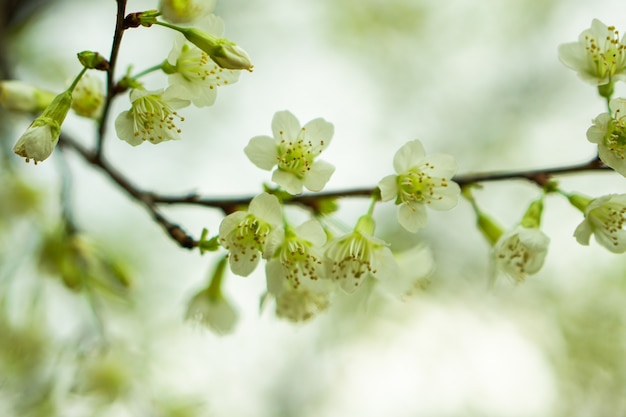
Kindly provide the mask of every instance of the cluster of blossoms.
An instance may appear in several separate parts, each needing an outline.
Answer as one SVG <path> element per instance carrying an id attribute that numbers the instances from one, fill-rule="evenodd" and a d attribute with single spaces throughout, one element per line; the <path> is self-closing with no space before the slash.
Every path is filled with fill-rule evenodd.
<path id="1" fill-rule="evenodd" d="M 237 82 L 241 70 L 252 70 L 252 65 L 246 52 L 233 42 L 223 37 L 224 25 L 220 18 L 210 14 L 216 2 L 212 0 L 160 0 L 159 9 L 128 15 L 127 20 L 136 22 L 135 26 L 146 26 L 159 25 L 174 30 L 177 34 L 172 51 L 164 62 L 134 76 L 126 76 L 114 86 L 117 92 L 128 88 L 131 105 L 130 109 L 121 113 L 114 122 L 118 137 L 134 146 L 147 142 L 155 144 L 180 138 L 181 130 L 179 124 L 185 119 L 176 111 L 192 104 L 198 107 L 212 106 L 216 100 L 217 88 Z M 14 152 L 29 161 L 39 162 L 48 158 L 58 143 L 62 125 L 70 108 L 78 115 L 96 120 L 101 118 L 105 97 L 102 79 L 85 74 L 86 70 L 109 71 L 109 63 L 97 53 L 87 51 L 79 54 L 78 58 L 84 68 L 67 90 L 58 95 L 15 81 L 4 81 L 0 83 L 0 104 L 11 110 L 26 112 L 41 112 L 14 147 Z M 168 87 L 149 90 L 139 81 L 139 77 L 156 70 L 162 70 L 168 77 Z M 193 24 L 199 27 L 182 27 L 174 24 Z"/>
<path id="2" fill-rule="evenodd" d="M 118 116 L 115 122 L 116 131 L 119 138 L 134 146 L 147 142 L 155 144 L 180 138 L 181 130 L 178 123 L 185 120 L 176 111 L 192 104 L 197 107 L 205 107 L 213 105 L 216 99 L 218 87 L 236 83 L 241 69 L 251 70 L 252 66 L 246 53 L 234 43 L 220 37 L 224 30 L 223 20 L 214 15 L 209 15 L 196 24 L 204 29 L 178 27 L 168 23 L 157 21 L 153 14 L 145 13 L 145 25 L 159 24 L 175 30 L 179 32 L 169 55 L 159 68 L 168 75 L 168 88 L 155 90 L 148 90 L 135 79 L 130 83 L 132 87 L 130 94 L 131 108 Z M 197 18 L 197 15 L 187 14 L 190 9 L 180 9 L 178 3 L 173 1 L 162 1 L 162 15 L 171 21 L 189 23 L 188 18 Z M 231 48 L 224 48 L 225 43 Z"/>
<path id="3" fill-rule="evenodd" d="M 253 272 L 261 259 L 265 260 L 267 292 L 276 299 L 277 315 L 295 321 L 306 320 L 329 306 L 331 297 L 341 289 L 345 293 L 353 293 L 369 279 L 375 278 L 377 282 L 398 279 L 398 265 L 388 243 L 375 236 L 375 222 L 372 215 L 373 202 L 368 212 L 360 217 L 352 230 L 335 235 L 324 224 L 323 218 L 315 218 L 296 226 L 290 225 L 277 194 L 262 193 L 253 199 L 246 210 L 234 212 L 225 217 L 219 228 L 219 242 L 229 253 L 229 262 L 232 272 L 245 277 Z M 334 166 L 317 158 L 330 144 L 333 134 L 333 125 L 320 118 L 311 121 L 302 126 L 295 116 L 287 111 L 276 112 L 272 122 L 272 136 L 256 136 L 251 139 L 245 149 L 245 154 L 259 168 L 273 171 L 271 178 L 283 191 L 291 195 L 301 194 L 304 188 L 312 191 L 321 191 L 335 170 Z M 385 177 L 379 184 L 381 199 L 385 201 L 394 200 L 399 207 L 398 216 L 401 225 L 411 232 L 415 232 L 426 225 L 426 206 L 441 211 L 456 206 L 460 191 L 459 186 L 450 179 L 456 170 L 455 161 L 448 155 L 426 155 L 420 142 L 416 140 L 403 145 L 393 158 L 396 174 Z"/>
<path id="4" fill-rule="evenodd" d="M 559 57 L 565 65 L 575 70 L 583 80 L 598 87 L 599 94 L 609 100 L 609 112 L 600 114 L 593 121 L 593 125 L 587 130 L 587 137 L 590 142 L 598 145 L 598 153 L 601 160 L 607 165 L 626 177 L 626 99 L 620 98 L 611 99 L 614 89 L 614 84 L 619 81 L 626 81 L 626 35 L 620 39 L 618 30 L 613 26 L 608 26 L 595 18 L 590 28 L 581 33 L 578 42 L 564 44 L 559 47 Z"/>
<path id="5" fill-rule="evenodd" d="M 587 139 L 598 146 L 598 157 L 607 166 L 626 177 L 626 98 L 612 98 L 615 82 L 626 81 L 626 34 L 620 39 L 618 30 L 613 26 L 608 26 L 594 18 L 590 28 L 582 32 L 578 42 L 561 45 L 559 49 L 559 57 L 565 65 L 575 70 L 583 80 L 598 87 L 599 94 L 607 100 L 609 111 L 599 115 L 593 120 L 593 124 L 587 131 Z M 594 199 L 580 195 L 562 193 L 567 196 L 570 202 L 584 214 L 584 220 L 577 228 L 574 234 L 578 242 L 587 246 L 593 233 L 598 243 L 614 253 L 626 253 L 626 231 L 623 230 L 626 217 L 626 196 L 613 194 Z"/>

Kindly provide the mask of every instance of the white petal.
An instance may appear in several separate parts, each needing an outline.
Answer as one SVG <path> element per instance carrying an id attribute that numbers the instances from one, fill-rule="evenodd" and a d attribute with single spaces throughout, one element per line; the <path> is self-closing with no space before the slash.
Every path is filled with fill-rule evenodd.
<path id="1" fill-rule="evenodd" d="M 592 229 L 588 221 L 585 220 L 579 224 L 574 233 L 574 235 L 578 243 L 585 246 L 589 245 L 590 239 L 592 233 Z"/>
<path id="2" fill-rule="evenodd" d="M 326 233 L 321 225 L 317 220 L 312 219 L 307 221 L 296 228 L 296 234 L 303 239 L 308 241 L 314 246 L 322 247 L 326 243 L 327 237 Z"/>
<path id="3" fill-rule="evenodd" d="M 305 140 L 311 142 L 315 150 L 319 152 L 330 144 L 334 131 L 334 125 L 321 118 L 317 118 L 307 123 L 304 127 Z"/>
<path id="4" fill-rule="evenodd" d="M 406 203 L 400 205 L 398 211 L 398 221 L 407 231 L 414 233 L 427 225 L 427 217 L 426 210 L 422 204 L 412 204 Z"/>
<path id="5" fill-rule="evenodd" d="M 269 259 L 273 257 L 277 250 L 283 243 L 285 239 L 284 228 L 280 227 L 272 230 L 267 238 L 264 249 L 263 254 L 263 259 Z"/>
<path id="6" fill-rule="evenodd" d="M 380 248 L 376 256 L 373 261 L 373 270 L 372 275 L 378 279 L 397 279 L 399 274 L 398 266 L 394 256 L 390 249 L 385 246 Z"/>
<path id="7" fill-rule="evenodd" d="M 600 159 L 608 166 L 617 172 L 626 177 L 626 160 L 621 158 L 621 155 L 617 154 L 609 149 L 604 144 L 598 145 L 598 151 Z"/>
<path id="8" fill-rule="evenodd" d="M 437 198 L 435 198 L 429 202 L 429 206 L 431 209 L 443 211 L 448 210 L 453 208 L 457 205 L 460 193 L 460 188 L 458 184 L 452 181 L 448 182 L 446 187 L 434 187 L 434 191 Z M 441 197 L 440 199 L 437 197 Z"/>
<path id="9" fill-rule="evenodd" d="M 398 193 L 397 180 L 397 175 L 389 175 L 382 179 L 378 184 L 378 186 L 381 192 L 381 201 L 389 201 L 396 198 Z"/>
<path id="10" fill-rule="evenodd" d="M 413 140 L 402 146 L 395 154 L 393 163 L 395 171 L 399 174 L 407 171 L 421 162 L 425 155 L 425 152 L 423 146 L 419 140 Z"/>
<path id="11" fill-rule="evenodd" d="M 128 111 L 124 111 L 118 115 L 115 121 L 115 126 L 116 132 L 118 137 L 133 146 L 137 146 L 143 143 L 143 141 L 139 135 L 135 136 L 133 124 L 133 118 L 132 114 Z"/>
<path id="12" fill-rule="evenodd" d="M 293 174 L 289 172 L 278 169 L 273 172 L 272 179 L 275 183 L 281 186 L 284 190 L 293 195 L 301 194 L 303 186 L 304 181 L 300 179 Z"/>
<path id="13" fill-rule="evenodd" d="M 592 120 L 594 124 L 587 130 L 586 135 L 589 142 L 594 143 L 599 145 L 604 143 L 604 139 L 607 132 L 607 123 L 611 120 L 611 116 L 607 113 L 600 114 L 596 119 Z"/>
<path id="14" fill-rule="evenodd" d="M 293 114 L 288 111 L 281 111 L 274 114 L 272 122 L 272 131 L 275 139 L 279 140 L 283 138 L 294 141 L 296 139 L 301 130 L 300 124 L 297 118 Z"/>
<path id="15" fill-rule="evenodd" d="M 250 275 L 256 267 L 259 261 L 260 257 L 258 256 L 252 258 L 247 256 L 246 257 L 238 256 L 239 261 L 235 261 L 235 257 L 231 254 L 229 257 L 229 262 L 231 270 L 234 274 L 245 277 Z"/>
<path id="16" fill-rule="evenodd" d="M 248 211 L 260 219 L 267 222 L 271 225 L 275 227 L 282 224 L 282 211 L 280 203 L 276 196 L 266 193 L 262 193 L 251 200 Z"/>
<path id="17" fill-rule="evenodd" d="M 424 158 L 420 168 L 426 173 L 432 177 L 444 178 L 449 179 L 455 174 L 457 167 L 456 161 L 451 155 L 445 154 L 433 154 Z M 429 168 L 424 167 L 424 163 L 429 163 Z"/>
<path id="18" fill-rule="evenodd" d="M 275 258 L 267 262 L 265 270 L 266 274 L 266 283 L 268 292 L 275 296 L 277 296 L 284 292 L 285 287 L 285 283 L 287 279 L 282 265 L 279 259 Z"/>
<path id="19" fill-rule="evenodd" d="M 258 167 L 265 170 L 270 170 L 277 164 L 278 156 L 275 140 L 267 136 L 258 136 L 252 138 L 244 149 L 245 154 L 250 160 L 253 163 Z"/>
<path id="20" fill-rule="evenodd" d="M 237 227 L 237 226 L 247 215 L 247 213 L 243 211 L 237 211 L 226 216 L 222 221 L 219 228 L 219 233 L 220 237 L 224 238 Z"/>
<path id="21" fill-rule="evenodd" d="M 322 160 L 318 160 L 313 163 L 310 171 L 306 175 L 304 179 L 304 185 L 308 190 L 317 192 L 322 190 L 334 172 L 336 168 L 331 164 Z"/>

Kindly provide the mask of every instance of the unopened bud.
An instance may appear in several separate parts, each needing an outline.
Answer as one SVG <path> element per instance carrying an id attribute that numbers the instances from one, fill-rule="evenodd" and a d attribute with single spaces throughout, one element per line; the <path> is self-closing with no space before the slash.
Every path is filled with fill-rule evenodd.
<path id="1" fill-rule="evenodd" d="M 55 94 L 51 92 L 37 88 L 23 82 L 11 80 L 0 81 L 0 104 L 3 108 L 14 111 L 20 111 L 24 112 L 37 113 L 43 110 L 53 101 Z"/>

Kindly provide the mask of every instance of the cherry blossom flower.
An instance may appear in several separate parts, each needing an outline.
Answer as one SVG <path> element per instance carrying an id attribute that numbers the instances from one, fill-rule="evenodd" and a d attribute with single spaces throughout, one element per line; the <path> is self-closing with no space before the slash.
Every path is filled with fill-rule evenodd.
<path id="1" fill-rule="evenodd" d="M 426 156 L 424 149 L 420 141 L 416 140 L 407 143 L 400 148 L 395 155 L 393 164 L 397 175 L 390 175 L 382 179 L 378 185 L 381 192 L 381 201 L 389 201 L 395 198 L 395 204 L 399 205 L 398 214 L 398 221 L 406 229 L 411 232 L 415 232 L 426 226 L 427 218 L 425 206 L 438 210 L 447 210 L 452 208 L 457 204 L 460 191 L 459 185 L 450 180 L 456 170 L 456 163 L 451 156 L 442 154 Z"/>
<path id="2" fill-rule="evenodd" d="M 542 268 L 548 251 L 549 237 L 542 232 L 538 227 L 526 227 L 518 225 L 501 236 L 494 246 L 494 254 L 497 267 L 508 275 L 516 282 L 520 282 L 524 281 L 527 275 L 531 275 L 536 273 Z"/>
<path id="3" fill-rule="evenodd" d="M 578 42 L 569 43 L 560 45 L 558 51 L 560 60 L 567 66 L 576 71 L 583 80 L 593 85 L 603 85 L 626 79 L 626 37 L 619 38 L 619 33 L 614 26 L 608 26 L 594 18 L 590 27 L 580 34 Z"/>
<path id="4" fill-rule="evenodd" d="M 182 122 L 184 119 L 175 110 L 189 105 L 189 101 L 177 98 L 178 94 L 175 89 L 169 89 L 165 92 L 161 90 L 152 91 L 139 89 L 133 89 L 130 94 L 131 106 L 130 110 L 122 112 L 115 120 L 115 126 L 118 137 L 133 146 L 138 146 L 146 141 L 155 144 L 171 140 L 179 140 L 181 131 L 176 124 L 176 119 Z"/>
<path id="5" fill-rule="evenodd" d="M 337 281 L 346 292 L 351 293 L 355 291 L 369 275 L 382 279 L 393 279 L 397 273 L 397 265 L 393 255 L 386 242 L 373 236 L 375 226 L 374 221 L 370 215 L 363 215 L 358 221 L 353 231 L 329 242 L 325 253 L 327 273 L 333 281 Z"/>
<path id="6" fill-rule="evenodd" d="M 589 245 L 590 238 L 593 233 L 597 242 L 612 252 L 617 253 L 622 253 L 626 252 L 626 230 L 623 229 L 626 222 L 626 194 L 611 194 L 590 201 L 584 210 L 585 218 L 583 222 L 576 228 L 574 235 L 579 243 L 583 245 Z"/>
<path id="7" fill-rule="evenodd" d="M 610 101 L 610 107 L 613 113 L 613 117 L 608 113 L 603 113 L 599 115 L 593 120 L 593 125 L 587 130 L 587 137 L 589 141 L 598 145 L 598 153 L 600 158 L 605 164 L 624 176 L 626 176 L 626 99 L 618 98 Z"/>
<path id="8" fill-rule="evenodd" d="M 272 123 L 273 137 L 265 136 L 253 137 L 245 148 L 245 152 L 249 159 L 258 167 L 265 170 L 271 170 L 276 167 L 271 179 L 291 194 L 300 194 L 304 187 L 311 191 L 321 191 L 336 168 L 327 162 L 316 159 L 329 144 L 333 135 L 333 125 L 321 118 L 310 121 L 302 127 L 294 115 L 287 111 L 280 111 L 274 115 Z"/>
<path id="9" fill-rule="evenodd" d="M 251 201 L 247 211 L 238 211 L 230 214 L 224 218 L 220 225 L 219 232 L 219 238 L 222 246 L 230 252 L 229 261 L 232 272 L 241 276 L 248 276 L 256 267 L 259 261 L 260 255 L 264 252 L 267 239 L 271 231 L 280 226 L 282 222 L 281 206 L 276 196 L 265 193 L 261 193 Z"/>

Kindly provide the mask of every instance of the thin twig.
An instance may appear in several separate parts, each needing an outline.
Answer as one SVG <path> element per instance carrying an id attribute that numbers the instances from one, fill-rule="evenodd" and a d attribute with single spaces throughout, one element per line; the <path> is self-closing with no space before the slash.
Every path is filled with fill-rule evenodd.
<path id="1" fill-rule="evenodd" d="M 99 157 L 102 155 L 104 141 L 106 130 L 107 122 L 111 104 L 113 99 L 119 92 L 116 91 L 114 77 L 116 65 L 123 34 L 125 30 L 124 23 L 125 12 L 127 0 L 117 0 L 117 8 L 116 23 L 109 60 L 109 69 L 107 72 L 107 95 L 104 104 L 102 114 L 98 128 L 98 132 L 95 155 Z"/>
<path id="2" fill-rule="evenodd" d="M 179 246 L 189 249 L 195 248 L 199 243 L 189 235 L 178 225 L 170 221 L 162 215 L 157 206 L 161 205 L 193 205 L 217 209 L 221 210 L 225 215 L 249 204 L 254 196 L 244 196 L 233 198 L 209 198 L 197 194 L 177 195 L 164 195 L 143 190 L 134 185 L 102 156 L 88 150 L 65 134 L 61 138 L 59 145 L 71 148 L 79 154 L 85 161 L 98 168 L 131 197 L 143 205 L 155 220 Z M 530 181 L 541 187 L 545 186 L 551 177 L 589 171 L 611 170 L 596 157 L 588 162 L 566 166 L 525 171 L 480 173 L 461 175 L 452 178 L 462 187 L 478 183 L 519 179 Z M 369 198 L 376 192 L 377 188 L 359 188 L 322 192 L 295 196 L 283 203 L 288 204 L 297 204 L 308 208 L 316 212 L 321 202 L 329 199 L 353 197 Z"/>

